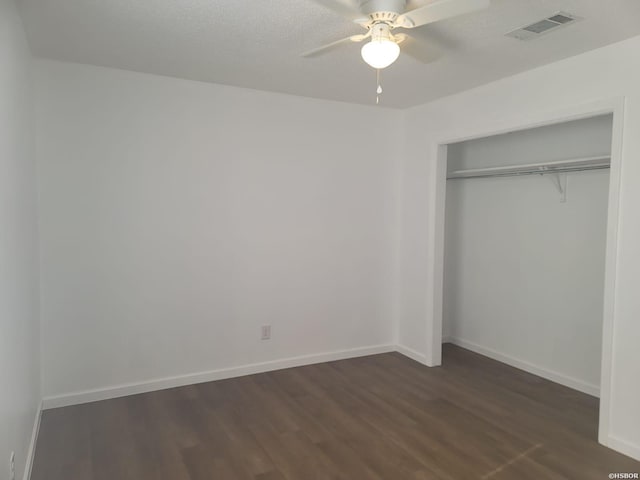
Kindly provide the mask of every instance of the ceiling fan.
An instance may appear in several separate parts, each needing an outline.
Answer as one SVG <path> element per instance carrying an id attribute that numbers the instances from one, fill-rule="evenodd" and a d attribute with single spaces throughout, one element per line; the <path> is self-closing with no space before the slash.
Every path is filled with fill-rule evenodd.
<path id="1" fill-rule="evenodd" d="M 396 61 L 400 53 L 400 45 L 412 36 L 405 33 L 394 33 L 395 29 L 411 29 L 449 18 L 486 8 L 490 5 L 490 0 L 437 0 L 424 6 L 405 12 L 407 0 L 314 0 L 317 2 L 346 17 L 366 29 L 366 33 L 351 36 L 303 53 L 302 57 L 311 57 L 322 54 L 349 42 L 360 42 L 370 39 L 361 49 L 362 58 L 367 64 L 376 69 L 384 69 Z M 425 61 L 419 52 L 414 52 L 413 56 Z"/>

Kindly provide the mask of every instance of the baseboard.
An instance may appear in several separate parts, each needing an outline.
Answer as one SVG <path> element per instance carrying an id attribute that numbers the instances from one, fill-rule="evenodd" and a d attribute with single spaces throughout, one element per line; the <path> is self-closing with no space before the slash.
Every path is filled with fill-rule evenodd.
<path id="1" fill-rule="evenodd" d="M 443 336 L 441 341 L 443 344 L 446 343 L 452 343 L 452 337 L 450 336 Z"/>
<path id="2" fill-rule="evenodd" d="M 397 352 L 422 364 L 425 365 L 427 364 L 427 360 L 425 355 L 418 352 L 408 347 L 398 344 L 397 344 L 395 348 Z"/>
<path id="3" fill-rule="evenodd" d="M 42 401 L 40 402 L 35 416 L 33 429 L 31 438 L 27 453 L 25 467 L 24 471 L 23 480 L 29 480 L 31 476 L 37 441 L 38 436 L 40 427 L 41 418 L 43 407 Z"/>
<path id="4" fill-rule="evenodd" d="M 396 351 L 395 345 L 378 345 L 324 353 L 300 356 L 228 368 L 169 377 L 136 383 L 132 383 L 53 396 L 43 398 L 43 409 L 49 409 L 115 398 L 143 393 L 177 387 L 260 373 L 288 368 L 377 354 Z"/>
<path id="5" fill-rule="evenodd" d="M 454 337 L 449 337 L 449 342 L 464 348 L 525 371 L 568 387 L 599 398 L 599 386 L 587 383 L 577 379 L 562 374 L 501 353 L 486 347 Z"/>
<path id="6" fill-rule="evenodd" d="M 640 446 L 632 444 L 628 442 L 613 436 L 608 436 L 606 446 L 621 453 L 630 457 L 636 460 L 640 461 Z"/>

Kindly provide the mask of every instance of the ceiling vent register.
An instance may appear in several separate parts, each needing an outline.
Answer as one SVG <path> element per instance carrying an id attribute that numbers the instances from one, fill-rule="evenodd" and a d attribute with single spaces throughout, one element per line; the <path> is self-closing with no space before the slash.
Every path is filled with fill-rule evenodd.
<path id="1" fill-rule="evenodd" d="M 507 33 L 506 36 L 522 40 L 530 40 L 536 38 L 570 24 L 574 23 L 582 18 L 563 12 L 559 12 L 551 16 Z"/>

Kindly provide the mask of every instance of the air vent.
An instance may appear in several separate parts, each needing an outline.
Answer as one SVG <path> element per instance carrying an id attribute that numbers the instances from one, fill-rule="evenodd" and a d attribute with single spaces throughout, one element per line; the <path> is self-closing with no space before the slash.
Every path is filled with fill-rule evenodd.
<path id="1" fill-rule="evenodd" d="M 581 19 L 580 17 L 563 12 L 559 12 L 551 16 L 507 33 L 506 36 L 512 37 L 521 40 L 530 40 L 541 36 L 549 32 L 556 30 L 561 27 L 565 26 Z"/>

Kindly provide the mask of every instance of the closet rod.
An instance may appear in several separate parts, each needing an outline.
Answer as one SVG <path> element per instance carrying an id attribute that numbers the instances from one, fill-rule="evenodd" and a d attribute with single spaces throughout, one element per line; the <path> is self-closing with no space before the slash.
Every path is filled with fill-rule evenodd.
<path id="1" fill-rule="evenodd" d="M 528 175 L 542 175 L 605 169 L 610 168 L 610 156 L 600 156 L 566 160 L 551 162 L 512 166 L 500 167 L 491 167 L 476 169 L 460 170 L 452 172 L 447 176 L 447 179 L 482 178 L 493 177 Z"/>

